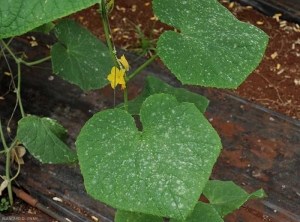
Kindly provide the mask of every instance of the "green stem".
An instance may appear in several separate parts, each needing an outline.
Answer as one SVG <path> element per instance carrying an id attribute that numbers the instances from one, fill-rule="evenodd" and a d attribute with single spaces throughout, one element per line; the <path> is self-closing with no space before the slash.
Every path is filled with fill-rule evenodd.
<path id="1" fill-rule="evenodd" d="M 9 45 L 12 41 L 14 37 L 11 37 L 6 44 L 7 44 L 8 47 Z"/>
<path id="2" fill-rule="evenodd" d="M 0 40 L 4 47 L 9 53 L 13 58 L 14 59 L 16 63 L 20 61 L 19 60 L 10 49 L 6 43 L 1 39 Z"/>
<path id="3" fill-rule="evenodd" d="M 21 63 L 28 64 L 39 64 L 37 63 L 42 61 L 40 60 L 34 62 L 28 63 L 27 63 L 21 59 L 18 59 L 14 54 L 3 40 L 0 40 L 2 44 L 3 44 L 5 48 L 14 59 L 17 65 L 18 73 L 18 81 L 16 91 L 17 95 L 17 99 L 20 109 L 20 110 L 22 117 L 25 117 L 25 113 L 23 107 L 21 97 Z M 44 61 L 48 59 L 49 59 L 49 57 L 45 57 L 47 58 L 41 59 Z"/>
<path id="4" fill-rule="evenodd" d="M 11 158 L 10 154 L 11 149 L 16 145 L 17 141 L 17 139 L 15 139 L 9 148 L 7 146 L 2 129 L 1 119 L 0 122 L 0 131 L 2 143 L 4 147 L 6 154 L 6 168 L 5 179 L 8 180 L 8 187 L 7 185 L 9 200 L 11 207 L 13 204 L 13 196 L 11 183 L 10 174 L 10 158 Z"/>
<path id="5" fill-rule="evenodd" d="M 6 178 L 4 179 L 8 180 L 8 187 L 7 185 L 9 199 L 10 205 L 13 206 L 13 199 L 12 190 L 10 178 L 10 151 L 6 152 L 6 176 L 5 176 Z"/>
<path id="6" fill-rule="evenodd" d="M 19 59 L 19 62 L 27 66 L 31 66 L 36 65 L 51 59 L 51 56 L 47 56 L 49 57 L 42 58 L 42 59 L 31 62 L 27 62 L 21 59 Z"/>
<path id="7" fill-rule="evenodd" d="M 106 40 L 110 53 L 110 54 L 115 65 L 117 67 L 121 69 L 122 68 L 119 62 L 116 57 L 115 47 L 111 38 L 111 33 L 108 20 L 108 16 L 106 6 L 106 2 L 105 0 L 101 0 L 100 7 L 102 8 L 99 10 L 102 16 L 103 25 L 105 34 Z M 127 86 L 124 90 L 124 106 L 126 111 L 128 111 L 128 93 Z M 127 85 L 127 78 L 125 78 L 125 81 Z"/>
<path id="8" fill-rule="evenodd" d="M 0 135 L 3 146 L 5 151 L 7 151 L 9 148 L 7 146 L 4 136 L 2 128 L 1 118 L 0 120 Z"/>
<path id="9" fill-rule="evenodd" d="M 39 60 L 31 62 L 27 62 L 21 59 L 16 57 L 14 53 L 12 52 L 8 46 L 8 44 L 6 44 L 2 39 L 0 40 L 3 45 L 5 48 L 13 58 L 14 59 L 16 63 L 21 63 L 26 65 L 27 66 L 31 66 L 39 64 L 52 58 L 50 57 L 52 56 L 49 56 Z"/>
<path id="10" fill-rule="evenodd" d="M 153 56 L 147 61 L 132 73 L 127 79 L 127 81 L 130 81 L 132 79 L 138 74 L 146 67 L 150 64 L 157 58 L 158 58 L 158 54 L 156 54 Z"/>
<path id="11" fill-rule="evenodd" d="M 9 42 L 7 45 L 1 38 L 0 41 L 4 47 L 14 59 L 17 65 L 17 71 L 18 81 L 16 89 L 17 97 L 17 103 L 19 106 L 22 117 L 25 117 L 25 113 L 23 108 L 21 96 L 21 64 L 26 64 L 24 65 L 30 66 L 38 64 L 48 60 L 51 59 L 51 56 L 46 57 L 42 59 L 32 62 L 25 62 L 25 61 L 21 59 L 16 57 L 14 53 L 12 52 L 8 46 Z M 0 133 L 1 139 L 6 155 L 6 161 L 5 178 L 8 182 L 7 188 L 8 192 L 9 200 L 11 207 L 13 204 L 13 196 L 12 187 L 11 183 L 13 179 L 15 179 L 18 175 L 20 171 L 20 165 L 18 165 L 18 171 L 16 175 L 11 179 L 10 177 L 11 151 L 15 146 L 17 142 L 17 138 L 16 137 L 8 149 L 8 147 L 6 143 L 2 129 L 1 120 L 0 121 Z"/>
<path id="12" fill-rule="evenodd" d="M 101 9 L 98 11 L 101 13 L 103 24 L 105 35 L 106 41 L 111 55 L 113 62 L 114 60 L 115 66 L 120 68 L 116 57 L 115 54 L 115 49 L 111 39 L 111 34 L 109 26 L 108 17 L 106 9 L 106 2 L 105 0 L 101 0 L 101 4 L 100 5 Z"/>
<path id="13" fill-rule="evenodd" d="M 13 195 L 11 183 L 12 180 L 10 178 L 10 167 L 11 151 L 14 146 L 15 148 L 16 142 L 17 144 L 17 140 L 15 137 L 15 139 L 11 145 L 7 153 L 6 154 L 6 178 L 8 181 L 8 187 L 7 185 L 8 193 L 9 197 L 10 205 L 13 206 Z"/>
<path id="14" fill-rule="evenodd" d="M 18 67 L 18 77 L 17 90 L 16 88 L 17 92 L 17 99 L 20 109 L 20 110 L 22 117 L 25 117 L 25 113 L 23 108 L 21 96 L 21 65 L 18 61 L 17 65 Z"/>
<path id="15" fill-rule="evenodd" d="M 126 84 L 137 75 L 146 67 L 150 64 L 157 58 L 158 58 L 158 54 L 157 54 L 153 56 L 147 61 L 143 64 L 137 69 L 128 77 L 126 79 Z M 128 110 L 128 95 L 127 86 L 124 90 L 124 107 L 127 112 Z"/>
<path id="16" fill-rule="evenodd" d="M 11 181 L 15 180 L 18 176 L 20 172 L 21 166 L 20 167 L 21 163 L 20 165 L 20 159 L 18 159 L 23 157 L 18 157 L 17 152 L 16 154 L 16 150 L 11 150 L 15 153 L 13 155 L 16 157 L 16 161 L 18 165 L 17 173 L 11 178 Z"/>

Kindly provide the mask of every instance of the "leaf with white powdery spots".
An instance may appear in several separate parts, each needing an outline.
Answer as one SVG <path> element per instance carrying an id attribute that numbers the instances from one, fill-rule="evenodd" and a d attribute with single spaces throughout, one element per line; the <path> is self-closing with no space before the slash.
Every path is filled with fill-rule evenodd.
<path id="1" fill-rule="evenodd" d="M 67 132 L 57 121 L 49 118 L 40 118 L 36 116 L 29 116 L 21 119 L 18 123 L 17 137 L 19 141 L 23 144 L 34 157 L 43 163 L 53 163 L 51 164 L 60 163 L 69 163 L 74 162 L 77 158 L 76 154 L 63 142 L 66 136 Z"/>
<path id="2" fill-rule="evenodd" d="M 99 0 L 36 0 L 0 0 L 0 39 L 23 34 L 31 30 L 44 24 L 52 21 L 93 5 L 99 2 Z"/>
<path id="3" fill-rule="evenodd" d="M 207 86 L 227 88 L 235 88 L 241 84 L 245 79 L 257 66 L 261 60 L 265 50 L 268 40 L 268 36 L 261 30 L 247 23 L 238 21 L 228 10 L 215 0 L 153 0 L 153 9 L 155 14 L 161 21 L 178 29 L 180 33 L 173 31 L 166 31 L 160 37 L 157 44 L 158 54 L 165 64 L 183 84 L 194 84 L 203 86 Z"/>
<path id="4" fill-rule="evenodd" d="M 92 89 L 98 89 L 103 87 L 109 83 L 107 76 L 114 64 L 111 58 L 108 48 L 101 42 L 90 32 L 72 20 L 66 19 L 68 20 L 63 20 L 58 23 L 55 28 L 55 33 L 60 42 L 53 45 L 51 49 L 52 63 L 54 73 L 66 80 L 78 86 L 85 91 Z"/>
<path id="5" fill-rule="evenodd" d="M 221 144 L 219 136 L 195 105 L 191 103 L 179 103 L 174 96 L 167 94 L 156 94 L 148 97 L 142 105 L 140 116 L 143 127 L 143 132 L 138 131 L 133 118 L 126 111 L 119 109 L 106 110 L 96 114 L 86 123 L 78 137 L 76 142 L 78 158 L 85 183 L 85 187 L 88 193 L 95 198 L 118 209 L 172 218 L 183 219 L 192 211 L 211 173 L 214 164 L 220 152 Z"/>

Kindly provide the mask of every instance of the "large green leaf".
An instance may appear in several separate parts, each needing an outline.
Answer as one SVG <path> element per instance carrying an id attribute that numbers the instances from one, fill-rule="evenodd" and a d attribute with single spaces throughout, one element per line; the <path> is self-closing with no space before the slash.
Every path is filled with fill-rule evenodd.
<path id="1" fill-rule="evenodd" d="M 179 103 L 180 102 L 187 102 L 194 103 L 194 104 L 200 111 L 200 112 L 204 113 L 207 107 L 209 102 L 208 99 L 198 94 L 194 93 L 191 92 L 183 88 L 176 88 L 169 85 L 163 81 L 155 77 L 151 76 L 147 76 L 146 82 L 146 86 L 143 92 L 137 97 L 133 100 L 131 100 L 128 104 L 128 112 L 131 114 L 139 114 L 141 106 L 145 99 L 149 96 L 153 94 L 160 93 L 166 93 L 175 96 Z M 120 108 L 123 104 L 119 106 Z"/>
<path id="2" fill-rule="evenodd" d="M 161 217 L 150 215 L 138 213 L 125 211 L 121 210 L 117 210 L 116 215 L 115 213 L 115 218 L 114 222 L 163 222 L 163 220 Z"/>
<path id="3" fill-rule="evenodd" d="M 261 189 L 256 191 L 251 194 L 249 194 L 240 187 L 235 184 L 231 181 L 222 181 L 214 180 L 208 182 L 203 190 L 203 194 L 207 197 L 211 204 L 222 217 L 235 210 L 242 206 L 248 199 L 262 198 L 266 197 L 265 192 Z"/>
<path id="4" fill-rule="evenodd" d="M 142 105 L 140 116 L 143 127 L 143 132 L 138 131 L 133 118 L 126 111 L 119 109 L 106 110 L 96 114 L 85 124 L 76 142 L 77 152 L 86 190 L 93 197 L 118 209 L 172 218 L 183 219 L 192 211 L 211 173 L 214 164 L 220 152 L 221 142 L 216 132 L 195 105 L 190 103 L 179 103 L 174 96 L 167 94 L 155 94 L 147 98 Z"/>
<path id="5" fill-rule="evenodd" d="M 85 91 L 92 89 L 98 89 L 103 87 L 109 83 L 107 77 L 114 64 L 111 58 L 108 48 L 86 29 L 82 27 L 74 21 L 67 19 L 68 20 L 63 20 L 56 25 L 55 29 L 55 33 L 60 42 L 52 46 L 51 51 L 53 70 L 59 76 L 68 81 L 77 85 Z"/>
<path id="6" fill-rule="evenodd" d="M 100 1 L 98 0 L 36 0 L 0 0 L 0 39 L 23 34 L 31 30 L 44 24 L 52 21 L 80 10 L 88 7 Z"/>
<path id="7" fill-rule="evenodd" d="M 209 204 L 201 202 L 198 202 L 193 211 L 191 215 L 190 214 L 184 222 L 223 222 L 223 220 L 216 210 L 215 210 L 213 206 Z M 175 219 L 171 219 L 170 222 L 183 222 Z"/>
<path id="8" fill-rule="evenodd" d="M 74 162 L 77 158 L 76 154 L 63 142 L 66 136 L 67 132 L 57 121 L 49 118 L 40 118 L 36 116 L 29 116 L 21 119 L 18 123 L 17 137 L 20 142 L 24 145 L 33 156 L 43 163 L 48 163 L 52 164 L 59 163 L 67 163 Z"/>
<path id="9" fill-rule="evenodd" d="M 156 15 L 161 21 L 178 29 L 180 33 L 173 31 L 166 31 L 159 38 L 157 47 L 159 56 L 167 66 L 183 84 L 191 84 L 227 88 L 235 88 L 244 81 L 247 76 L 254 70 L 261 60 L 265 50 L 268 39 L 268 36 L 262 31 L 250 24 L 238 21 L 228 10 L 215 0 L 153 0 L 153 9 Z"/>

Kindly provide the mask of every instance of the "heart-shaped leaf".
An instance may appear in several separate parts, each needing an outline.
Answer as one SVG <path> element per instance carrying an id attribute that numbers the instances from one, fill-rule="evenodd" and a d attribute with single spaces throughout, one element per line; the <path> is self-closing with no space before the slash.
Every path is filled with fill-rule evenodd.
<path id="1" fill-rule="evenodd" d="M 231 181 L 222 181 L 214 180 L 208 182 L 203 190 L 203 194 L 207 197 L 211 204 L 222 217 L 223 217 L 242 206 L 248 199 L 262 198 L 266 197 L 265 192 L 261 189 L 256 191 L 251 194 L 249 194 L 240 187 L 235 184 Z"/>
<path id="2" fill-rule="evenodd" d="M 146 86 L 143 92 L 137 97 L 133 100 L 131 100 L 128 104 L 128 111 L 130 114 L 134 114 L 138 115 L 142 104 L 147 97 L 153 94 L 160 93 L 166 93 L 175 96 L 178 102 L 187 102 L 194 103 L 194 104 L 200 111 L 200 112 L 204 113 L 207 107 L 209 102 L 208 99 L 198 94 L 194 93 L 191 92 L 183 88 L 176 88 L 153 76 L 147 76 L 146 82 Z M 117 107 L 122 107 L 123 104 L 119 106 Z"/>
<path id="3" fill-rule="evenodd" d="M 76 154 L 62 141 L 65 139 L 67 131 L 55 120 L 48 118 L 40 118 L 36 116 L 29 116 L 21 119 L 18 123 L 17 137 L 19 141 L 23 144 L 34 157 L 43 163 L 48 163 L 52 164 L 59 163 L 69 163 L 73 162 L 77 159 Z"/>
<path id="4" fill-rule="evenodd" d="M 143 214 L 132 212 L 125 211 L 121 210 L 117 210 L 117 213 L 116 211 L 114 222 L 163 222 L 163 219 L 160 217 L 155 216 L 151 215 Z"/>
<path id="5" fill-rule="evenodd" d="M 268 36 L 262 31 L 250 24 L 238 21 L 228 10 L 215 0 L 153 0 L 153 9 L 156 15 L 161 21 L 178 29 L 180 33 L 173 31 L 166 31 L 160 37 L 157 44 L 158 53 L 160 57 L 166 65 L 183 84 L 193 84 L 205 86 L 228 88 L 235 88 L 242 83 L 249 74 L 254 70 L 261 60 L 265 50 L 268 39 Z"/>
<path id="6" fill-rule="evenodd" d="M 214 164 L 220 152 L 221 142 L 216 132 L 195 105 L 190 103 L 178 103 L 174 96 L 167 94 L 155 94 L 147 98 L 142 105 L 140 116 L 143 127 L 143 132 L 138 131 L 133 118 L 126 111 L 119 109 L 105 110 L 93 116 L 84 126 L 76 142 L 77 152 L 86 190 L 93 197 L 114 207 L 122 210 L 131 211 L 171 218 L 184 219 L 193 209 L 211 173 Z"/>
<path id="7" fill-rule="evenodd" d="M 108 48 L 86 29 L 82 27 L 74 21 L 67 19 L 68 20 L 63 20 L 56 25 L 55 29 L 55 33 L 60 42 L 52 46 L 51 51 L 53 70 L 57 75 L 68 81 L 77 85 L 85 91 L 92 89 L 98 89 L 103 87 L 109 83 L 107 76 L 114 64 L 111 58 Z"/>
<path id="8" fill-rule="evenodd" d="M 0 39 L 23 34 L 31 30 L 44 24 L 52 21 L 93 5 L 99 2 L 99 0 L 80 0 L 82 1 L 74 0 L 12 0 L 1 0 L 0 3 L 1 7 L 0 8 Z"/>

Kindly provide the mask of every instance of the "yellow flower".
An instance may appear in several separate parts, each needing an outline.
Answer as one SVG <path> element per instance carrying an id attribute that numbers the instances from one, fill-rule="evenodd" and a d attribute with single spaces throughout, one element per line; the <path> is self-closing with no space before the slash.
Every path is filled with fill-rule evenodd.
<path id="1" fill-rule="evenodd" d="M 123 54 L 120 59 L 117 60 L 121 63 L 118 64 L 124 68 L 120 69 L 119 68 L 114 66 L 111 70 L 111 72 L 108 76 L 107 79 L 111 82 L 111 86 L 114 90 L 118 84 L 121 84 L 121 89 L 125 89 L 126 88 L 125 73 L 125 72 L 129 70 L 129 66 L 128 62 L 125 57 Z"/>
<path id="2" fill-rule="evenodd" d="M 120 59 L 119 60 L 119 61 L 127 72 L 129 69 L 129 64 L 124 55 L 122 55 Z"/>
<path id="3" fill-rule="evenodd" d="M 114 66 L 111 70 L 111 72 L 108 76 L 107 79 L 111 82 L 111 86 L 114 90 L 115 88 L 118 84 L 121 84 L 121 88 L 123 89 L 126 88 L 125 77 L 124 79 L 125 69 L 121 69 L 121 70 Z"/>

